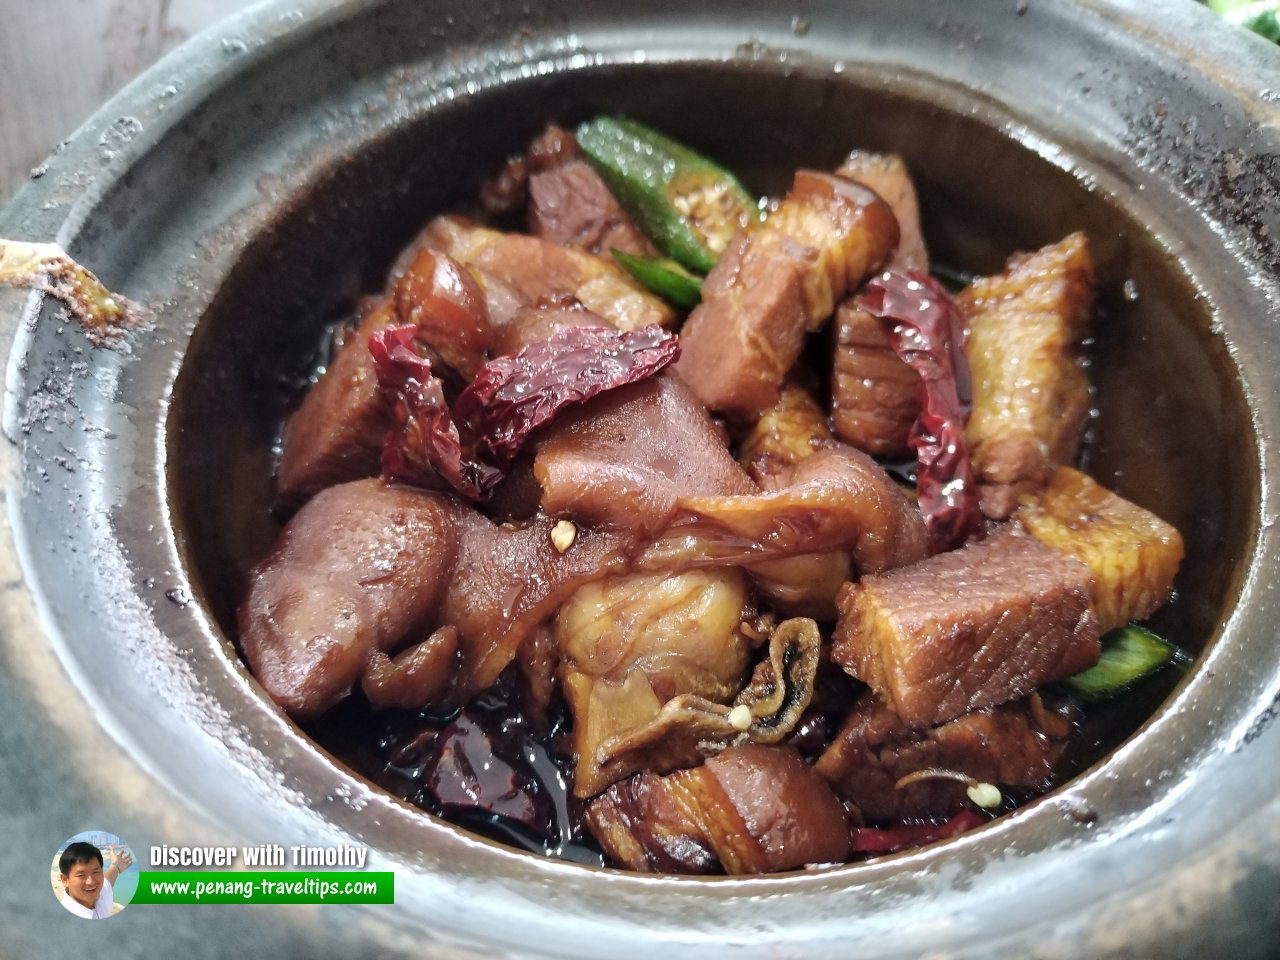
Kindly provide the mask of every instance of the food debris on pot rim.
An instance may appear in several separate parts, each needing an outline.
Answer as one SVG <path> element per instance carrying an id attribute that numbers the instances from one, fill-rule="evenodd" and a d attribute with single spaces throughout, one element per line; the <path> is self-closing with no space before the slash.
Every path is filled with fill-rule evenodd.
<path id="1" fill-rule="evenodd" d="M 107 289 L 93 273 L 67 255 L 59 245 L 51 243 L 37 243 L 0 239 L 0 285 L 31 288 L 58 299 L 78 322 L 88 338 L 96 345 L 104 345 L 120 339 L 128 329 L 140 325 L 144 320 L 142 309 L 124 297 Z"/>

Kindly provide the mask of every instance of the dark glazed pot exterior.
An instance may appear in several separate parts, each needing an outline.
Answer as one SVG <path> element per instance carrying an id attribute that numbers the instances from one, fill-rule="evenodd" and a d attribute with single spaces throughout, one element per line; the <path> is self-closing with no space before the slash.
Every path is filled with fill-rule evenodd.
<path id="1" fill-rule="evenodd" d="M 1280 702 L 1276 447 L 1280 401 L 1280 56 L 1258 39 L 1229 30 L 1195 4 L 1105 0 L 658 3 L 359 0 L 264 4 L 183 47 L 106 106 L 0 214 L 0 237 L 57 242 L 154 314 L 154 327 L 98 350 L 36 295 L 0 288 L 0 335 L 6 355 L 4 514 L 0 545 L 0 729 L 7 769 L 0 791 L 10 849 L 36 876 L 62 838 L 98 826 L 130 839 L 146 867 L 150 845 L 356 844 L 370 849 L 370 867 L 396 871 L 396 905 L 376 908 L 147 908 L 94 935 L 134 957 L 614 955 L 640 948 L 670 956 L 1088 957 L 1271 956 L 1280 931 L 1280 734 L 1272 727 Z M 1100 334 L 1103 421 L 1093 470 L 1175 514 L 1193 546 L 1168 629 L 1201 652 L 1193 668 L 1134 735 L 1064 788 L 985 829 L 916 854 L 780 877 L 706 880 L 628 875 L 528 857 L 430 819 L 347 771 L 271 706 L 236 659 L 226 631 L 237 578 L 271 533 L 247 518 L 269 470 L 271 380 L 302 360 L 326 306 L 350 296 L 422 219 L 465 198 L 485 172 L 544 119 L 619 104 L 711 145 L 739 143 L 762 172 L 796 149 L 831 160 L 851 144 L 820 133 L 859 129 L 854 107 L 907 106 L 862 118 L 867 145 L 902 148 L 921 175 L 934 241 L 964 266 L 990 270 L 1013 245 L 1045 242 L 1078 221 L 1098 237 L 1117 332 Z M 0 888 L 7 951 L 44 956 L 61 909 L 33 910 L 25 881 Z"/>

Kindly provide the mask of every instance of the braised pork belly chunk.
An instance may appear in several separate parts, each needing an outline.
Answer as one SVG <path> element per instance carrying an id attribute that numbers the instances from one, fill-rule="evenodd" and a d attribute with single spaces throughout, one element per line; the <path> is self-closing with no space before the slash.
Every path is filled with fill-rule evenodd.
<path id="1" fill-rule="evenodd" d="M 837 601 L 841 616 L 833 641 L 832 657 L 853 675 L 867 683 L 911 727 L 927 727 L 1025 695 L 1044 683 L 1065 678 L 1097 663 L 1100 651 L 1098 621 L 1090 609 L 1090 571 L 1085 565 L 1029 537 L 1008 532 L 885 574 L 868 576 L 843 588 Z"/>
<path id="2" fill-rule="evenodd" d="M 677 368 L 709 409 L 749 423 L 776 403 L 787 373 L 800 353 L 805 334 L 829 318 L 836 302 L 885 261 L 898 242 L 898 226 L 887 204 L 867 188 L 833 175 L 802 170 L 774 215 L 734 240 L 705 282 L 701 304 L 692 311 L 683 329 L 684 354 Z"/>
<path id="3" fill-rule="evenodd" d="M 1092 576 L 1092 604 L 1103 632 L 1148 617 L 1168 600 L 1185 549 L 1179 532 L 1156 515 L 1107 490 L 1085 474 L 1068 467 L 1056 468 L 1047 486 L 1037 494 L 1025 496 L 1016 517 L 1034 538 L 1086 564 Z"/>
<path id="4" fill-rule="evenodd" d="M 758 873 L 791 869 L 807 864 L 843 861 L 849 853 L 849 834 L 844 812 L 829 788 L 792 748 L 749 745 L 729 748 L 699 767 L 661 777 L 646 773 L 612 787 L 593 803 L 586 814 L 592 830 L 613 859 L 631 869 L 645 871 Z"/>
<path id="5" fill-rule="evenodd" d="M 948 817 L 972 805 L 967 794 L 970 784 L 979 783 L 1034 789 L 1046 786 L 1066 744 L 1071 724 L 1064 715 L 1032 709 L 1028 701 L 1020 700 L 965 714 L 944 724 L 922 730 L 910 728 L 872 693 L 865 694 L 856 704 L 833 741 L 814 766 L 842 799 L 856 807 L 864 819 L 877 822 Z"/>
<path id="6" fill-rule="evenodd" d="M 761 199 L 719 163 L 630 119 L 604 116 L 570 129 L 552 123 L 492 172 L 478 201 L 489 220 L 436 210 L 375 289 L 362 296 L 334 338 L 336 349 L 282 423 L 274 511 L 283 526 L 273 549 L 254 561 L 238 610 L 238 647 L 266 697 L 360 773 L 429 813 L 530 851 L 643 872 L 755 874 L 843 863 L 944 839 L 1031 800 L 1078 768 L 1093 700 L 1118 696 L 1175 656 L 1169 642 L 1137 625 L 1173 597 L 1185 546 L 1173 525 L 1080 472 L 1091 394 L 1084 354 L 1093 314 L 1094 267 L 1083 233 L 1009 258 L 1002 274 L 977 279 L 954 297 L 932 276 L 917 192 L 903 157 L 854 149 L 836 171 L 792 170 L 786 196 Z M 1115 638 L 1136 633 L 1161 656 L 1126 658 Z"/>
<path id="7" fill-rule="evenodd" d="M 920 222 L 919 203 L 914 184 L 906 165 L 900 156 L 893 154 L 881 154 L 854 149 L 835 172 L 840 176 L 869 188 L 885 201 L 892 211 L 899 228 L 899 239 L 887 267 L 909 271 L 928 271 L 929 257 Z"/>
<path id="8" fill-rule="evenodd" d="M 762 414 L 743 440 L 740 448 L 739 461 L 752 477 L 763 486 L 772 486 L 796 464 L 828 444 L 833 436 L 821 406 L 811 391 L 797 382 L 785 385 L 776 404 Z"/>
<path id="9" fill-rule="evenodd" d="M 920 412 L 917 390 L 918 376 L 897 354 L 880 322 L 850 300 L 840 305 L 833 324 L 835 334 L 831 413 L 832 427 L 838 437 L 856 447 L 879 456 L 901 458 L 909 456 L 908 436 Z M 888 267 L 905 271 L 928 272 L 929 259 L 923 236 L 915 188 L 901 157 L 854 150 L 836 172 L 874 191 L 888 203 L 899 226 L 899 241 L 889 260 Z"/>
<path id="10" fill-rule="evenodd" d="M 917 395 L 918 375 L 899 358 L 879 320 L 852 303 L 841 304 L 835 318 L 835 341 L 832 398 L 832 427 L 837 436 L 859 449 L 884 457 L 901 458 L 910 455 L 909 435 L 920 413 L 920 405 Z"/>
<path id="11" fill-rule="evenodd" d="M 1078 233 L 1036 252 L 1011 258 L 1003 274 L 978 280 L 956 298 L 970 328 L 968 354 L 972 371 L 973 409 L 966 431 L 982 490 L 982 508 L 989 518 L 1004 519 L 1015 509 L 1019 496 L 1042 488 L 1056 464 L 1070 464 L 1077 453 L 1089 408 L 1089 384 L 1082 365 L 1081 341 L 1085 338 L 1091 313 L 1094 267 L 1085 236 Z"/>

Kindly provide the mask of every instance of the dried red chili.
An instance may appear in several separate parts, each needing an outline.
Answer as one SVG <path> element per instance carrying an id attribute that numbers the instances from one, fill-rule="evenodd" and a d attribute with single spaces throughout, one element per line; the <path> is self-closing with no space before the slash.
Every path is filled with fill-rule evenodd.
<path id="1" fill-rule="evenodd" d="M 603 392 L 652 376 L 679 357 L 678 337 L 654 325 L 632 333 L 601 327 L 568 327 L 509 356 L 487 362 L 449 410 L 429 362 L 412 349 L 416 327 L 392 327 L 376 333 L 369 339 L 381 390 L 392 407 L 393 424 L 382 450 L 382 472 L 388 480 L 436 489 L 443 483 L 472 500 L 486 499 L 531 433 L 571 405 L 581 403 Z"/>
<path id="2" fill-rule="evenodd" d="M 963 319 L 943 287 L 933 278 L 920 274 L 889 271 L 869 281 L 858 305 L 880 320 L 898 356 L 920 374 L 920 414 L 907 440 L 917 454 L 917 490 L 922 511 L 936 549 L 940 551 L 958 547 L 982 528 L 979 500 L 964 429 L 971 401 L 970 373 L 964 350 L 965 329 Z"/>
<path id="3" fill-rule="evenodd" d="M 412 325 L 386 328 L 370 336 L 369 348 L 374 360 L 380 390 L 391 408 L 392 422 L 382 449 L 381 466 L 383 477 L 389 480 L 430 489 L 451 489 L 473 500 L 484 499 L 501 480 L 504 474 L 497 467 L 479 461 L 465 452 L 462 438 L 446 403 L 440 381 L 433 374 L 430 361 L 418 354 L 412 347 L 418 327 Z"/>
<path id="4" fill-rule="evenodd" d="M 520 724 L 496 724 L 487 714 L 467 708 L 441 731 L 436 741 L 436 748 L 423 773 L 423 780 L 443 809 L 455 814 L 470 810 L 507 818 L 523 825 L 534 835 L 552 841 L 556 824 L 555 807 L 547 789 L 523 755 L 527 748 Z"/>
<path id="5" fill-rule="evenodd" d="M 496 358 L 485 365 L 456 401 L 453 409 L 458 420 L 468 426 L 501 464 L 509 463 L 532 431 L 546 424 L 567 406 L 585 401 L 603 392 L 653 375 L 679 357 L 679 340 L 674 334 L 652 325 L 638 331 L 624 332 L 604 326 L 578 326 L 561 329 L 547 339 L 531 344 L 513 356 Z"/>

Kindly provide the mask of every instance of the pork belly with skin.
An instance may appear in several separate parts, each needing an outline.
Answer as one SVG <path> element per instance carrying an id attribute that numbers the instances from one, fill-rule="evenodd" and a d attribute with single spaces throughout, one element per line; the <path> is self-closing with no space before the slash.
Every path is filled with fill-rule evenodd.
<path id="1" fill-rule="evenodd" d="M 1103 632 L 1150 616 L 1168 600 L 1184 551 L 1182 537 L 1175 528 L 1147 510 L 1103 488 L 1089 476 L 1068 467 L 1056 468 L 1048 485 L 1037 494 L 1025 496 L 1016 517 L 1034 538 L 1086 564 L 1092 575 L 1092 605 Z"/>
<path id="2" fill-rule="evenodd" d="M 857 806 L 865 819 L 875 822 L 920 818 L 927 819 L 947 817 L 966 807 L 966 784 L 951 778 L 930 777 L 896 787 L 901 778 L 924 771 L 941 770 L 966 776 L 977 782 L 1043 790 L 1065 747 L 1071 727 L 1066 717 L 1025 699 L 964 715 L 943 725 L 923 730 L 911 729 L 872 692 L 866 693 L 858 700 L 833 741 L 818 759 L 814 768 L 828 781 L 841 799 Z"/>
<path id="3" fill-rule="evenodd" d="M 920 376 L 898 356 L 880 320 L 851 302 L 846 302 L 836 311 L 834 337 L 831 422 L 835 434 L 850 445 L 876 456 L 905 459 L 913 454 L 907 439 L 920 413 Z"/>
<path id="4" fill-rule="evenodd" d="M 968 349 L 974 404 L 965 429 L 975 473 L 980 485 L 982 510 L 991 519 L 1005 519 L 1015 510 L 1020 495 L 1036 491 L 1046 483 L 1053 466 L 1074 461 L 1090 406 L 1088 381 L 1082 365 L 1081 344 L 1087 334 L 1093 299 L 1094 267 L 1085 236 L 1075 232 L 1057 244 L 1011 258 L 1004 273 L 977 280 L 956 297 L 956 304 L 970 328 Z"/>
<path id="5" fill-rule="evenodd" d="M 783 388 L 776 404 L 764 412 L 740 444 L 739 461 L 745 470 L 762 486 L 771 486 L 793 466 L 814 453 L 833 438 L 822 409 L 810 391 L 796 382 L 788 382 Z"/>
<path id="6" fill-rule="evenodd" d="M 852 675 L 868 684 L 909 727 L 922 729 L 1026 695 L 1046 682 L 1065 678 L 1096 663 L 1100 652 L 1098 622 L 1090 607 L 1090 571 L 1085 565 L 1027 536 L 1006 531 L 977 543 L 843 587 L 836 601 L 841 614 L 833 640 L 832 658 Z"/>
<path id="7" fill-rule="evenodd" d="M 615 785 L 588 806 L 585 822 L 611 859 L 632 870 L 655 872 L 749 874 L 794 869 L 807 864 L 841 862 L 849 855 L 849 834 L 844 812 L 828 786 L 792 748 L 747 744 L 729 748 L 701 766 L 662 777 L 647 772 Z"/>
<path id="8" fill-rule="evenodd" d="M 836 311 L 834 334 L 831 418 L 833 431 L 840 439 L 861 450 L 877 456 L 905 458 L 911 455 L 907 437 L 919 413 L 919 377 L 896 353 L 879 320 L 847 301 Z M 875 191 L 891 208 L 899 227 L 899 241 L 886 267 L 890 269 L 928 273 L 929 259 L 921 228 L 916 190 L 905 165 L 898 155 L 853 151 L 836 172 Z"/>
<path id="9" fill-rule="evenodd" d="M 918 199 L 914 184 L 904 161 L 897 154 L 883 154 L 854 149 L 836 171 L 840 176 L 863 185 L 873 191 L 889 205 L 899 226 L 899 241 L 885 268 L 926 273 L 929 269 L 929 257 L 921 228 Z"/>
<path id="10" fill-rule="evenodd" d="M 683 354 L 676 367 L 707 407 L 741 423 L 751 423 L 776 403 L 785 378 L 800 353 L 806 333 L 816 329 L 832 314 L 836 303 L 888 258 L 898 241 L 898 226 L 888 205 L 869 189 L 834 175 L 799 170 L 790 193 L 766 220 L 735 237 L 704 282 L 701 303 L 691 312 L 682 331 Z"/>
<path id="11" fill-rule="evenodd" d="M 418 342 L 463 382 L 469 381 L 487 361 L 493 342 L 487 295 L 468 270 L 447 255 L 423 246 L 418 251 L 410 266 L 397 280 L 393 291 L 399 322 L 414 325 Z"/>

